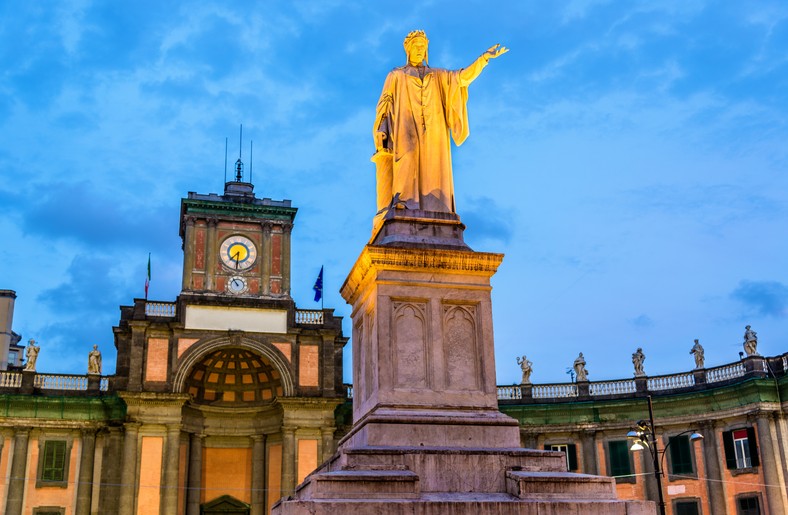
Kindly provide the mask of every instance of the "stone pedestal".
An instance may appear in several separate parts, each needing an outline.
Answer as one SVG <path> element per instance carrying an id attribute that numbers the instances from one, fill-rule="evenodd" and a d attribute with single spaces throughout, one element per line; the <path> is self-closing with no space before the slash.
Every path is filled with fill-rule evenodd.
<path id="1" fill-rule="evenodd" d="M 422 513 L 483 514 L 654 514 L 653 502 L 616 501 L 613 478 L 567 473 L 563 453 L 520 448 L 518 421 L 499 413 L 495 372 L 490 281 L 504 255 L 474 252 L 462 242 L 462 226 L 455 214 L 431 218 L 432 213 L 395 210 L 388 213 L 372 242 L 365 247 L 340 291 L 352 308 L 353 336 L 354 426 L 340 442 L 338 451 L 296 489 L 295 494 L 274 506 L 273 514 L 418 514 Z"/>

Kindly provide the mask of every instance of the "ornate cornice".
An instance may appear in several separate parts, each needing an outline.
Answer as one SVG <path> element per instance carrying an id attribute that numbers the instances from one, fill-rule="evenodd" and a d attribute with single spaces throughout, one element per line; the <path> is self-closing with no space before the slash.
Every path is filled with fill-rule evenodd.
<path id="1" fill-rule="evenodd" d="M 367 245 L 364 249 L 354 265 L 341 290 L 344 298 L 349 299 L 364 281 L 371 270 L 389 270 L 423 272 L 444 272 L 486 276 L 490 277 L 495 273 L 503 258 L 504 254 L 453 250 L 391 247 L 371 245 Z"/>

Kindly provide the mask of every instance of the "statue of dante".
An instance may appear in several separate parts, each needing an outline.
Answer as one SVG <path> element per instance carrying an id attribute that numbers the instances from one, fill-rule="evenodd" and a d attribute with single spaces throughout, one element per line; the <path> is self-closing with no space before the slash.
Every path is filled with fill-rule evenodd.
<path id="1" fill-rule="evenodd" d="M 429 67 L 428 62 L 428 40 L 424 31 L 411 31 L 403 41 L 408 63 L 391 71 L 386 78 L 377 107 L 373 130 L 376 152 L 372 159 L 376 163 L 378 176 L 377 205 L 379 214 L 388 207 L 392 207 L 451 213 L 455 211 L 449 135 L 457 145 L 462 144 L 469 134 L 467 111 L 468 86 L 476 79 L 490 60 L 508 52 L 507 48 L 497 44 L 490 48 L 466 68 L 456 71 Z"/>

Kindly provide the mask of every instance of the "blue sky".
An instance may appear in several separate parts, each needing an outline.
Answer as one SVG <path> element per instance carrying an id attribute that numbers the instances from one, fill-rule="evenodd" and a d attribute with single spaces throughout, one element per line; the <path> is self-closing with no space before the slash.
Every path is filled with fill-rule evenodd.
<path id="1" fill-rule="evenodd" d="M 311 289 L 320 266 L 325 265 L 326 304 L 348 319 L 349 311 L 337 291 L 369 236 L 374 205 L 371 123 L 385 73 L 404 62 L 402 39 L 411 29 L 425 29 L 430 39 L 430 65 L 455 69 L 465 66 L 495 42 L 512 50 L 492 63 L 469 89 L 470 138 L 453 152 L 457 211 L 467 226 L 466 240 L 473 249 L 507 254 L 492 283 L 498 384 L 520 381 L 515 357 L 525 354 L 534 362 L 533 382 L 560 382 L 579 351 L 585 353 L 591 380 L 632 377 L 631 353 L 642 346 L 649 376 L 686 370 L 695 366 L 689 350 L 695 337 L 705 346 L 707 367 L 737 360 L 746 323 L 757 330 L 763 355 L 786 352 L 788 325 L 788 8 L 784 2 L 627 1 L 434 2 L 313 1 L 283 2 L 17 1 L 0 4 L 0 268 L 0 287 L 17 291 L 14 331 L 42 343 L 38 371 L 84 373 L 93 343 L 104 352 L 105 374 L 115 371 L 112 326 L 118 322 L 119 307 L 142 295 L 148 251 L 152 253 L 151 299 L 173 301 L 180 290 L 182 258 L 178 229 L 179 201 L 188 192 L 222 192 L 225 137 L 229 137 L 231 161 L 238 152 L 238 126 L 243 122 L 247 168 L 249 139 L 254 141 L 253 179 L 258 196 L 292 200 L 299 209 L 293 234 L 293 295 L 299 307 L 314 308 Z"/>

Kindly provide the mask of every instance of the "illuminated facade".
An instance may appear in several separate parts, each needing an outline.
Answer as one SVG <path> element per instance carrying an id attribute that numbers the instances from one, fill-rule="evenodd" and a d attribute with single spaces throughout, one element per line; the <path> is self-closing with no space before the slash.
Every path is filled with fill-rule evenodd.
<path id="1" fill-rule="evenodd" d="M 296 212 L 288 200 L 257 199 L 250 183 L 241 182 L 240 176 L 226 184 L 224 195 L 191 193 L 182 201 L 180 228 L 184 251 L 183 288 L 175 302 L 153 302 L 136 298 L 132 306 L 122 306 L 120 323 L 114 328 L 117 359 L 115 376 L 70 376 L 8 370 L 0 376 L 0 441 L 0 468 L 9 473 L 0 475 L 0 499 L 6 515 L 116 513 L 121 515 L 176 514 L 262 514 L 334 451 L 335 411 L 346 399 L 342 378 L 343 335 L 340 320 L 331 309 L 300 310 L 290 296 L 290 234 Z"/>

